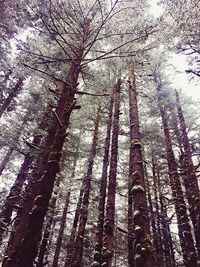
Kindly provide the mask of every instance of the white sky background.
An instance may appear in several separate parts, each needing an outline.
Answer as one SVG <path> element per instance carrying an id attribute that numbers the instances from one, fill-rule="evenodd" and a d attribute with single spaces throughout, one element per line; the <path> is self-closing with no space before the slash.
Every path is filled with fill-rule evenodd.
<path id="1" fill-rule="evenodd" d="M 169 58 L 168 62 L 169 66 L 166 72 L 170 77 L 171 82 L 175 89 L 182 90 L 186 95 L 191 96 L 192 96 L 194 100 L 200 100 L 200 78 L 196 77 L 193 76 L 195 75 L 188 74 L 184 71 L 189 68 L 186 60 L 187 56 L 179 54 L 176 54 L 171 52 L 171 54 L 169 54 Z M 157 18 L 162 14 L 163 10 L 158 4 L 159 0 L 149 0 L 151 7 L 149 11 L 156 18 Z"/>

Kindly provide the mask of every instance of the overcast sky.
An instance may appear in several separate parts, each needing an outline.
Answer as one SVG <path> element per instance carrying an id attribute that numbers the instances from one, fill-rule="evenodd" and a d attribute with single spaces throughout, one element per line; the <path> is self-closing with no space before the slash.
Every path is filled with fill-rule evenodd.
<path id="1" fill-rule="evenodd" d="M 200 100 L 200 78 L 193 76 L 195 75 L 188 74 L 184 71 L 189 68 L 186 60 L 186 56 L 182 55 L 178 55 L 174 53 L 171 53 L 170 58 L 169 56 L 168 64 L 172 66 L 168 68 L 167 73 L 170 75 L 172 84 L 173 84 L 176 89 L 181 90 L 190 96 L 197 100 Z M 163 10 L 158 4 L 159 0 L 149 0 L 151 5 L 150 12 L 151 13 L 153 14 L 155 18 L 157 18 L 162 14 Z"/>

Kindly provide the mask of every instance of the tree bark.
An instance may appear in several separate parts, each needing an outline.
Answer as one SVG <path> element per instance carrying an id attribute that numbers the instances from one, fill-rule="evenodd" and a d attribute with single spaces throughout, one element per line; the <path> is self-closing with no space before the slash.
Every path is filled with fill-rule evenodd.
<path id="1" fill-rule="evenodd" d="M 83 196 L 81 212 L 80 213 L 80 218 L 79 225 L 75 242 L 75 247 L 74 256 L 72 260 L 72 266 L 75 267 L 81 267 L 82 265 L 83 246 L 83 242 L 85 233 L 85 229 L 88 217 L 89 197 L 90 197 L 91 185 L 91 181 L 93 169 L 94 161 L 97 151 L 97 146 L 99 129 L 100 117 L 101 107 L 99 107 L 97 113 L 97 117 L 95 123 L 94 133 L 93 138 L 92 145 L 88 162 L 88 164 L 85 182 L 85 188 Z"/>
<path id="2" fill-rule="evenodd" d="M 39 189 L 37 195 L 34 199 L 34 204 L 29 206 L 32 207 L 31 211 L 28 215 L 28 223 L 26 215 L 25 226 L 21 225 L 25 230 L 23 235 L 20 235 L 20 238 L 17 237 L 17 242 L 12 241 L 15 245 L 15 247 L 11 246 L 10 247 L 7 252 L 3 262 L 3 267 L 8 267 L 32 266 L 34 260 L 37 254 L 38 246 L 41 236 L 41 232 L 44 219 L 52 192 L 55 178 L 60 169 L 59 164 L 62 154 L 62 149 L 68 132 L 69 121 L 71 113 L 75 105 L 75 98 L 74 96 L 78 78 L 80 71 L 80 62 L 82 55 L 81 53 L 79 60 L 73 62 L 70 68 L 68 75 L 68 80 L 63 89 L 56 111 L 56 115 L 60 122 L 55 134 L 55 136 L 49 136 L 53 141 L 53 145 L 47 158 L 43 158 L 47 163 L 47 167 L 43 168 L 43 174 L 41 178 Z M 47 170 L 44 172 L 45 168 Z"/>
<path id="3" fill-rule="evenodd" d="M 84 191 L 85 186 L 84 188 L 86 177 L 86 175 L 83 179 L 79 195 L 79 197 L 76 208 L 75 214 L 71 231 L 69 239 L 67 246 L 67 250 L 66 253 L 67 257 L 66 258 L 64 267 L 69 267 L 71 266 L 74 250 L 75 238 L 77 230 L 77 226 L 79 221 L 81 208 L 82 204 L 83 197 Z"/>
<path id="4" fill-rule="evenodd" d="M 0 109 L 0 118 L 4 112 L 8 107 L 13 99 L 19 92 L 23 84 L 23 79 L 21 78 L 19 78 L 13 89 L 11 91 L 8 96 L 4 101 L 3 104 Z"/>
<path id="5" fill-rule="evenodd" d="M 47 246 L 50 234 L 51 234 L 51 229 L 53 221 L 54 215 L 54 213 L 58 196 L 58 192 L 55 192 L 55 195 L 51 200 L 49 207 L 49 211 L 46 217 L 47 217 L 46 222 L 45 228 L 41 244 L 38 256 L 36 267 L 43 267 L 44 265 L 44 258 L 47 250 Z M 59 176 L 56 181 L 56 191 L 59 186 L 61 178 Z"/>
<path id="6" fill-rule="evenodd" d="M 104 146 L 104 156 L 103 160 L 102 173 L 100 181 L 99 203 L 98 208 L 98 218 L 96 236 L 96 240 L 94 258 L 94 262 L 98 263 L 100 267 L 103 262 L 102 261 L 102 257 L 103 237 L 104 222 L 105 214 L 105 209 L 106 195 L 107 181 L 107 177 L 109 158 L 110 147 L 111 131 L 112 126 L 113 108 L 113 104 L 114 100 L 113 95 L 113 91 L 110 98 L 110 100 L 109 111 L 107 123 L 107 128 L 105 141 Z"/>
<path id="7" fill-rule="evenodd" d="M 186 267 L 193 266 L 197 266 L 197 256 L 195 250 L 193 239 L 191 232 L 191 228 L 188 217 L 187 212 L 186 204 L 184 198 L 182 189 L 179 175 L 177 165 L 172 146 L 171 138 L 167 121 L 167 117 L 160 93 L 161 88 L 158 84 L 157 88 L 158 98 L 158 102 L 162 121 L 164 133 L 166 150 L 170 181 L 172 192 L 172 196 L 174 200 L 175 205 L 175 209 L 177 217 L 178 229 L 179 235 L 183 256 L 184 262 Z"/>
<path id="8" fill-rule="evenodd" d="M 156 253 L 155 257 L 156 265 L 157 267 L 161 267 L 163 265 L 161 265 L 163 261 L 161 260 L 163 260 L 161 256 L 162 254 L 162 244 L 161 242 L 161 247 L 158 245 L 160 245 L 159 240 L 159 235 L 158 226 L 156 223 L 157 215 L 157 211 L 155 214 L 153 207 L 153 203 L 151 195 L 151 191 L 149 179 L 146 168 L 146 166 L 144 166 L 145 172 L 146 183 L 147 193 L 148 198 L 149 210 L 151 215 L 150 219 L 152 228 L 152 233 L 153 243 Z M 156 198 L 155 201 L 157 201 Z"/>
<path id="9" fill-rule="evenodd" d="M 118 80 L 114 89 L 114 112 L 113 129 L 112 133 L 111 152 L 110 164 L 109 179 L 108 187 L 106 213 L 106 218 L 104 226 L 104 240 L 102 253 L 103 259 L 103 266 L 107 267 L 111 267 L 112 265 L 112 260 L 114 252 L 114 231 L 115 225 L 114 227 L 115 215 L 115 206 L 116 184 L 117 169 L 118 151 L 118 144 L 119 126 L 120 104 L 121 79 L 118 79 Z"/>
<path id="10" fill-rule="evenodd" d="M 58 265 L 59 258 L 60 252 L 62 245 L 62 241 L 65 228 L 66 221 L 67 217 L 68 207 L 69 205 L 71 192 L 69 191 L 66 196 L 65 201 L 65 203 L 62 215 L 61 222 L 57 239 L 56 244 L 56 245 L 53 262 L 52 266 L 55 267 L 59 266 Z M 71 176 L 70 180 L 71 182 L 73 178 L 74 180 L 75 175 L 78 158 L 79 147 L 80 145 L 80 140 L 79 142 L 76 149 L 75 156 L 74 160 L 72 173 Z"/>
<path id="11" fill-rule="evenodd" d="M 198 183 L 196 174 L 192 159 L 192 153 L 189 140 L 187 133 L 185 121 L 178 93 L 176 90 L 176 104 L 181 132 L 182 132 L 182 142 L 184 150 L 182 158 L 183 169 L 182 167 L 183 180 L 186 191 L 186 195 L 188 202 L 190 206 L 190 212 L 192 223 L 193 223 L 195 239 L 196 241 L 196 245 L 199 257 L 200 257 L 200 196 Z"/>
<path id="12" fill-rule="evenodd" d="M 3 207 L 0 214 L 0 243 L 2 242 L 3 234 L 10 223 L 11 221 L 12 211 L 13 213 L 14 208 L 20 212 L 22 208 L 21 198 L 21 194 L 22 188 L 26 179 L 27 179 L 28 172 L 34 159 L 34 155 L 32 151 L 26 155 L 20 169 L 16 179 L 10 190 L 9 194 L 6 199 Z M 41 135 L 36 135 L 33 140 L 32 143 L 33 146 L 37 146 L 40 144 L 41 140 Z M 39 129 L 43 130 L 46 128 L 47 124 L 46 119 L 47 119 L 46 115 L 49 113 L 46 113 L 40 125 L 39 124 Z M 27 121 L 27 118 L 31 115 L 28 113 L 23 123 L 24 125 Z M 17 215 L 17 217 L 15 220 L 19 219 Z"/>
<path id="13" fill-rule="evenodd" d="M 161 226 L 161 222 L 160 218 L 161 218 L 159 210 L 158 198 L 158 194 L 157 189 L 158 188 L 157 183 L 156 168 L 155 159 L 154 161 L 154 156 L 152 153 L 152 165 L 153 183 L 153 189 L 155 200 L 155 212 L 156 216 L 155 217 L 156 221 L 157 237 L 157 257 L 159 261 L 159 267 L 161 263 L 162 265 L 163 259 L 163 247 L 162 243 Z"/>
<path id="14" fill-rule="evenodd" d="M 150 236 L 150 225 L 148 213 L 147 198 L 146 194 L 144 172 L 141 142 L 139 127 L 138 108 L 137 99 L 137 95 L 135 83 L 135 78 L 134 69 L 132 69 L 130 73 L 129 82 L 129 97 L 130 119 L 130 139 L 131 145 L 130 152 L 131 150 L 130 163 L 130 170 L 131 176 L 128 178 L 131 179 L 132 187 L 131 191 L 133 200 L 133 210 L 134 208 L 133 217 L 133 231 L 134 235 L 133 254 L 133 262 L 135 267 L 152 267 L 156 266 L 155 261 L 153 255 L 153 251 L 152 244 Z"/>

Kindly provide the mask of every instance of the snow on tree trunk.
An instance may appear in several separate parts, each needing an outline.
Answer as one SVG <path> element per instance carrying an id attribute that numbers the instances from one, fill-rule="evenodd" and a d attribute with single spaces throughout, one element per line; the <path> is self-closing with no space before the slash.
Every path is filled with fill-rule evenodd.
<path id="1" fill-rule="evenodd" d="M 26 155 L 20 169 L 16 179 L 10 190 L 9 194 L 6 199 L 0 214 L 0 221 L 4 223 L 2 225 L 0 222 L 0 244 L 2 241 L 3 233 L 5 232 L 6 228 L 10 223 L 13 210 L 15 209 L 19 212 L 16 213 L 18 214 L 21 212 L 22 208 L 22 203 L 21 199 L 22 197 L 21 193 L 23 185 L 27 178 L 28 172 L 34 159 L 34 156 L 32 152 L 31 152 L 27 154 Z M 40 144 L 41 140 L 41 135 L 36 135 L 33 140 L 31 146 L 36 147 Z M 46 118 L 47 113 L 46 112 L 39 126 L 40 131 L 45 129 L 47 125 Z M 23 124 L 27 123 L 27 119 L 25 119 Z M 27 113 L 29 114 L 25 117 L 29 117 L 31 113 Z M 15 220 L 19 219 L 17 214 L 17 219 L 16 217 Z"/>
<path id="2" fill-rule="evenodd" d="M 161 87 L 157 86 L 158 99 L 160 112 L 162 120 L 164 133 L 166 150 L 168 165 L 170 181 L 172 192 L 172 196 L 174 200 L 176 214 L 177 216 L 178 229 L 181 246 L 183 255 L 184 262 L 186 267 L 193 266 L 197 266 L 197 256 L 195 250 L 189 219 L 187 213 L 187 209 L 181 185 L 180 178 L 177 165 L 172 146 L 171 138 L 168 125 L 166 112 L 160 94 L 160 88 Z"/>
<path id="3" fill-rule="evenodd" d="M 98 204 L 98 218 L 96 236 L 96 240 L 94 256 L 94 262 L 98 263 L 100 267 L 102 263 L 102 257 L 103 237 L 104 222 L 105 214 L 105 206 L 106 198 L 107 178 L 108 173 L 109 155 L 110 148 L 111 130 L 112 126 L 113 108 L 113 104 L 114 100 L 113 95 L 113 91 L 111 94 L 110 101 L 108 117 L 107 124 L 107 128 L 105 141 L 104 148 L 104 154 L 102 170 L 102 175 L 100 181 L 99 206 Z"/>
<path id="4" fill-rule="evenodd" d="M 130 140 L 131 144 L 130 165 L 131 174 L 129 178 L 132 184 L 132 189 L 131 189 L 133 201 L 133 231 L 134 235 L 133 256 L 133 266 L 138 267 L 152 267 L 156 266 L 153 255 L 153 249 L 151 240 L 150 235 L 150 224 L 148 212 L 147 199 L 145 185 L 144 171 L 143 162 L 141 142 L 139 127 L 138 109 L 137 100 L 137 94 L 136 90 L 134 69 L 132 69 L 130 73 L 129 82 L 129 98 L 130 120 Z"/>
<path id="5" fill-rule="evenodd" d="M 80 54 L 80 58 L 72 63 L 68 75 L 68 80 L 65 84 L 56 110 L 55 111 L 55 115 L 57 118 L 59 125 L 54 138 L 51 138 L 54 140 L 49 157 L 46 158 L 47 163 L 47 167 L 41 178 L 38 193 L 34 200 L 31 210 L 28 217 L 28 223 L 26 217 L 25 226 L 26 224 L 25 230 L 18 228 L 19 232 L 24 230 L 24 233 L 18 238 L 16 243 L 12 240 L 3 261 L 3 266 L 10 267 L 27 266 L 31 266 L 37 254 L 38 246 L 41 236 L 41 232 L 43 224 L 44 218 L 46 214 L 49 202 L 52 192 L 54 184 L 55 178 L 60 169 L 59 165 L 62 154 L 62 149 L 66 138 L 68 134 L 68 129 L 71 112 L 72 112 L 75 106 L 76 101 L 74 96 L 80 70 L 80 60 L 83 54 Z M 13 249 L 12 242 L 14 242 L 14 247 Z M 25 227 L 21 225 L 23 228 Z"/>
<path id="6" fill-rule="evenodd" d="M 183 176 L 183 180 L 186 191 L 186 195 L 188 202 L 190 206 L 190 212 L 192 223 L 193 223 L 196 245 L 199 257 L 200 257 L 200 196 L 198 183 L 196 174 L 192 159 L 192 154 L 190 144 L 187 133 L 185 121 L 181 105 L 179 98 L 178 92 L 176 90 L 176 103 L 180 127 L 182 134 L 182 142 L 184 150 L 183 155 L 182 161 L 183 163 L 183 168 L 182 172 Z"/>
<path id="7" fill-rule="evenodd" d="M 114 110 L 113 129 L 112 133 L 111 152 L 110 164 L 109 179 L 107 196 L 106 217 L 104 227 L 104 239 L 102 253 L 103 261 L 102 265 L 106 267 L 111 267 L 112 265 L 112 261 L 114 250 L 114 231 L 115 225 L 114 227 L 115 213 L 115 206 L 116 184 L 117 169 L 118 151 L 118 144 L 119 126 L 120 104 L 121 79 L 118 79 L 117 83 L 114 89 Z"/>

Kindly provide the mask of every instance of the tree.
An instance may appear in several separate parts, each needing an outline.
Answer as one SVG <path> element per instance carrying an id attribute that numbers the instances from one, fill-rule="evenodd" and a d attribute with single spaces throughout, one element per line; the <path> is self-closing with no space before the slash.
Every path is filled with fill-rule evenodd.
<path id="1" fill-rule="evenodd" d="M 143 162 L 140 133 L 139 130 L 139 126 L 138 111 L 136 91 L 135 78 L 134 68 L 132 68 L 130 74 L 128 82 L 129 88 L 129 98 L 130 120 L 130 140 L 131 144 L 130 161 L 130 170 L 131 176 L 128 178 L 131 179 L 132 187 L 131 191 L 133 200 L 133 232 L 134 236 L 133 257 L 133 263 L 136 267 L 143 266 L 155 266 L 153 255 L 153 250 L 150 237 L 150 225 L 148 217 L 148 210 L 146 194 L 144 172 Z"/>

